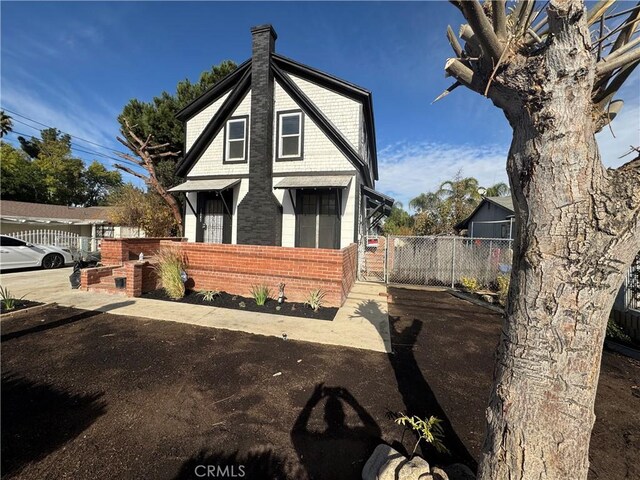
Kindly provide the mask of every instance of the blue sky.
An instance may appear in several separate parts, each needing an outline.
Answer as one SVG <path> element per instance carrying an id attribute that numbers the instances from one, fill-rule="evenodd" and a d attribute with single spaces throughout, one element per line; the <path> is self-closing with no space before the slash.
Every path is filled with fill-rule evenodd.
<path id="1" fill-rule="evenodd" d="M 501 112 L 487 100 L 461 88 L 432 106 L 431 101 L 452 82 L 443 75 L 444 61 L 452 55 L 444 33 L 449 23 L 456 31 L 463 18 L 448 2 L 361 2 L 345 3 L 311 2 L 84 2 L 1 2 L 1 83 L 0 102 L 3 107 L 99 144 L 120 150 L 124 148 L 114 140 L 118 132 L 117 115 L 130 98 L 149 100 L 164 90 L 173 91 L 177 82 L 185 77 L 196 81 L 200 73 L 227 58 L 239 63 L 250 57 L 250 26 L 271 22 L 278 34 L 276 49 L 279 53 L 363 86 L 373 92 L 380 170 L 378 189 L 407 204 L 408 200 L 421 192 L 431 190 L 461 169 L 464 175 L 477 177 L 486 186 L 506 179 L 505 165 L 511 131 Z M 605 165 L 614 166 L 624 162 L 617 158 L 640 141 L 640 76 L 637 70 L 624 89 L 625 109 L 613 125 L 615 139 L 607 129 L 598 136 Z M 99 159 L 109 166 L 114 162 L 95 155 L 77 152 L 85 160 Z M 78 141 L 77 147 L 112 154 L 107 150 Z M 36 130 L 16 122 L 14 130 L 35 135 Z M 620 10 L 631 4 L 623 1 Z"/>

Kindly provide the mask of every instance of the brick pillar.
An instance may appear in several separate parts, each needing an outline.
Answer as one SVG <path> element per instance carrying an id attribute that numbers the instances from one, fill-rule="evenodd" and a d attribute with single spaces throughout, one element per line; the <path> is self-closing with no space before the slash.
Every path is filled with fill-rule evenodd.
<path id="1" fill-rule="evenodd" d="M 282 209 L 272 191 L 273 134 L 274 116 L 274 79 L 271 67 L 271 56 L 274 51 L 277 36 L 271 25 L 263 25 L 252 28 L 251 101 L 249 169 L 249 191 L 237 207 L 237 243 L 242 244 L 277 246 L 281 245 Z"/>
<path id="2" fill-rule="evenodd" d="M 126 295 L 130 297 L 140 297 L 142 293 L 142 264 L 132 262 L 124 264 L 126 280 Z"/>

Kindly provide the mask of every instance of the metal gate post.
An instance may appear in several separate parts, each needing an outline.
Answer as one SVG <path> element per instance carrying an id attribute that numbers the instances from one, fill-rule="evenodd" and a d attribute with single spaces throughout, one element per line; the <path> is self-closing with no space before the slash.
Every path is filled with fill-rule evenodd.
<path id="1" fill-rule="evenodd" d="M 383 283 L 386 284 L 388 283 L 388 274 L 387 265 L 388 255 L 389 241 L 391 237 L 392 236 L 383 237 L 385 238 L 385 244 L 383 262 Z"/>
<path id="2" fill-rule="evenodd" d="M 456 249 L 456 239 L 455 237 L 451 237 L 453 242 L 452 253 L 452 269 L 451 286 L 452 290 L 455 286 L 455 265 L 456 255 L 455 257 Z"/>

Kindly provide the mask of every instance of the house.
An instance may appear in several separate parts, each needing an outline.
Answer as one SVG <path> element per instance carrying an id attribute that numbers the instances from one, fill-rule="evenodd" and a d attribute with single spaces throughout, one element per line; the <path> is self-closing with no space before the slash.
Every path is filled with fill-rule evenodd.
<path id="1" fill-rule="evenodd" d="M 4 200 L 0 200 L 0 233 L 12 236 L 17 236 L 26 241 L 34 243 L 56 244 L 60 239 L 81 238 L 93 239 L 93 249 L 97 248 L 96 241 L 102 238 L 106 238 L 126 236 L 140 236 L 144 234 L 137 229 L 110 224 L 109 211 L 111 207 L 71 207 L 67 206 Z"/>
<path id="2" fill-rule="evenodd" d="M 360 240 L 390 211 L 394 200 L 374 190 L 378 174 L 375 133 L 371 93 L 363 88 L 275 53 L 276 33 L 270 24 L 252 28 L 252 57 L 177 114 L 186 125 L 185 154 L 177 166 L 177 173 L 187 180 L 169 191 L 185 193 L 185 237 L 192 242 L 340 249 Z"/>
<path id="3" fill-rule="evenodd" d="M 502 196 L 500 197 L 484 197 L 472 213 L 464 220 L 458 223 L 454 228 L 459 231 L 466 230 L 466 236 L 474 238 L 497 238 L 514 239 L 515 235 L 515 213 L 511 196 Z"/>

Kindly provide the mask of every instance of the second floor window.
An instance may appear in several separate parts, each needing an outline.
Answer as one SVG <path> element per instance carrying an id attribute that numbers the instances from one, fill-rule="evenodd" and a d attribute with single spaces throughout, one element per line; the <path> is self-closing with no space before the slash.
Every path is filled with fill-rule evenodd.
<path id="1" fill-rule="evenodd" d="M 246 161 L 247 141 L 247 118 L 238 118 L 236 119 L 230 119 L 227 123 L 226 128 L 225 151 L 225 161 Z"/>
<path id="2" fill-rule="evenodd" d="M 303 119 L 302 112 L 297 111 L 295 112 L 282 112 L 278 114 L 278 159 L 302 159 Z"/>

